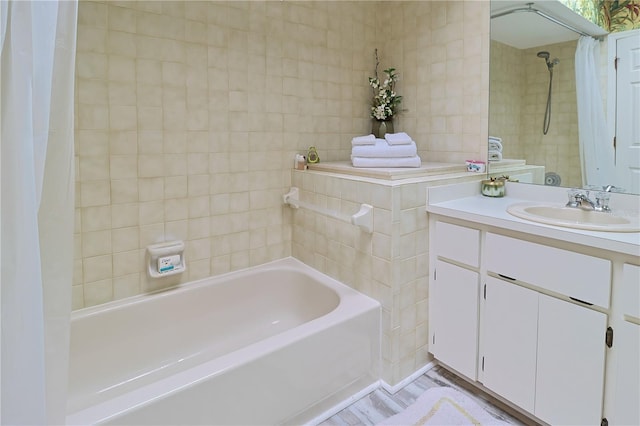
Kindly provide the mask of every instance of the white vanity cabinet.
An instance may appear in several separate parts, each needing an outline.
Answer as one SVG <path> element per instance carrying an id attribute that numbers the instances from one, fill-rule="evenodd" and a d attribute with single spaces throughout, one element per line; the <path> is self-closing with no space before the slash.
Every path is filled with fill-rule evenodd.
<path id="1" fill-rule="evenodd" d="M 429 334 L 430 350 L 439 360 L 470 378 L 475 380 L 477 376 L 477 363 L 479 272 L 480 231 L 444 222 L 436 222 L 434 228 L 435 234 L 433 238 L 435 250 L 432 263 L 435 267 L 431 273 L 429 291 L 431 303 L 429 313 Z"/>
<path id="2" fill-rule="evenodd" d="M 609 425 L 640 425 L 640 266 L 624 263 L 623 268 L 623 273 L 621 293 L 622 311 L 622 320 L 615 330 L 614 346 L 616 353 L 616 375 L 614 397 L 614 410 L 609 419 Z"/>
<path id="3" fill-rule="evenodd" d="M 449 222 L 443 217 L 431 217 L 430 257 L 433 270 L 430 279 L 429 327 L 430 351 L 440 362 L 549 424 L 599 424 L 603 418 L 606 357 L 608 349 L 605 341 L 611 302 L 612 260 L 569 249 L 534 242 L 499 233 L 485 227 Z M 628 356 L 619 356 L 620 374 L 634 373 L 631 379 L 618 381 L 621 388 L 617 395 L 631 395 L 633 403 L 622 397 L 616 402 L 624 406 L 616 424 L 636 422 L 638 394 L 638 347 L 640 332 L 640 313 L 638 319 L 628 322 L 629 329 L 620 333 L 633 334 L 636 338 L 625 338 L 625 345 L 632 345 Z"/>
<path id="4" fill-rule="evenodd" d="M 519 203 L 546 204 L 551 200 L 565 201 L 566 189 L 507 183 L 506 196 L 498 198 L 481 196 L 478 185 L 458 184 L 429 188 L 426 209 L 429 214 L 430 238 L 430 267 L 439 271 L 443 264 L 479 274 L 477 307 L 471 307 L 475 276 L 464 278 L 445 271 L 451 292 L 446 298 L 440 293 L 442 284 L 430 277 L 429 311 L 434 318 L 436 341 L 449 341 L 450 353 L 457 349 L 477 354 L 476 370 L 460 367 L 454 355 L 429 346 L 436 359 L 472 381 L 476 385 L 540 423 L 556 425 L 590 425 L 619 426 L 640 425 L 640 232 L 608 232 L 539 224 L 509 214 L 509 207 Z M 612 208 L 622 211 L 638 211 L 637 197 L 614 193 Z M 471 255 L 461 242 L 470 242 L 470 235 L 477 235 L 479 252 Z M 470 297 L 461 305 L 463 289 Z M 446 322 L 460 321 L 464 324 L 451 325 Z M 467 287 L 462 284 L 465 279 L 471 284 Z"/>
<path id="5" fill-rule="evenodd" d="M 482 384 L 550 424 L 598 424 L 602 420 L 607 318 L 605 313 L 593 309 L 593 305 L 609 306 L 611 261 L 487 232 L 484 249 L 487 272 L 486 292 L 483 296 L 483 315 L 481 321 L 483 373 Z"/>

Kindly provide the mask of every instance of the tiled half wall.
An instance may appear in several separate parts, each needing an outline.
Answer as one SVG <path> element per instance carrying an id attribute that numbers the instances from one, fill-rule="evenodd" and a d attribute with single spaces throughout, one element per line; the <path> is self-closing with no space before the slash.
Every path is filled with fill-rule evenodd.
<path id="1" fill-rule="evenodd" d="M 302 201 L 347 217 L 358 211 L 362 203 L 373 205 L 374 225 L 373 233 L 368 233 L 353 225 L 304 208 L 293 210 L 293 255 L 311 266 L 376 299 L 382 304 L 382 379 L 392 386 L 430 362 L 427 343 L 428 329 L 428 218 L 425 210 L 427 187 L 482 178 L 472 172 L 455 176 L 415 180 L 410 182 L 389 181 L 333 175 L 320 172 L 305 172 L 293 171 L 292 184 L 299 188 Z"/>

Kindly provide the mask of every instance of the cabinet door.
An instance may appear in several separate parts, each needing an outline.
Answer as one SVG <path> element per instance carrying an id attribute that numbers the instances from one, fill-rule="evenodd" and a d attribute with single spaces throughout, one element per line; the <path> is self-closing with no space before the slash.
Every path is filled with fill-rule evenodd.
<path id="1" fill-rule="evenodd" d="M 640 425 L 640 325 L 624 321 L 615 331 L 614 346 L 617 353 L 617 373 L 616 375 L 614 412 L 609 419 L 611 425 Z"/>
<path id="2" fill-rule="evenodd" d="M 529 412 L 533 412 L 535 391 L 538 302 L 538 294 L 525 288 L 487 276 L 482 327 L 484 376 L 482 381 L 485 386 Z"/>
<path id="3" fill-rule="evenodd" d="M 615 328 L 613 348 L 615 355 L 615 378 L 614 409 L 613 413 L 606 413 L 611 425 L 640 425 L 640 325 L 636 323 L 640 316 L 640 266 L 629 264 L 624 264 L 621 292 L 622 312 L 624 320 Z"/>
<path id="4" fill-rule="evenodd" d="M 599 424 L 602 418 L 605 350 L 605 336 L 608 317 L 603 313 L 544 295 L 539 295 L 537 365 L 536 386 L 535 415 L 544 421 L 553 424 Z"/>
<path id="5" fill-rule="evenodd" d="M 432 282 L 429 305 L 431 313 L 431 351 L 437 359 L 471 379 L 476 380 L 477 376 L 477 365 L 478 303 L 479 274 L 475 272 L 441 261 L 437 259 L 435 278 Z"/>

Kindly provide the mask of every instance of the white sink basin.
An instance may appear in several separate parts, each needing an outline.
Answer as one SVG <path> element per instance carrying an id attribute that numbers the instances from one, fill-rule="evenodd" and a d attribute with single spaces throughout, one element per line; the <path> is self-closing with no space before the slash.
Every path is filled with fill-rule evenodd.
<path id="1" fill-rule="evenodd" d="M 559 205 L 532 203 L 517 203 L 508 207 L 507 212 L 512 215 L 520 218 L 540 223 L 558 226 L 588 230 L 611 232 L 640 232 L 640 218 L 638 214 L 634 215 L 628 215 L 617 213 L 609 213 L 566 207 Z"/>

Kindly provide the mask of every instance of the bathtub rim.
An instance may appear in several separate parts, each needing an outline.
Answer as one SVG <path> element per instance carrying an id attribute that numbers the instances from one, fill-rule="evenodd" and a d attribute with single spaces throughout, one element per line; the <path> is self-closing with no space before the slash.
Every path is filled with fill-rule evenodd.
<path id="1" fill-rule="evenodd" d="M 70 317 L 71 321 L 116 309 L 126 305 L 133 305 L 149 301 L 150 298 L 168 297 L 174 294 L 209 285 L 214 285 L 218 282 L 224 282 L 226 278 L 236 276 L 244 276 L 251 275 L 259 270 L 277 270 L 283 267 L 290 270 L 298 270 L 321 282 L 326 281 L 335 284 L 337 288 L 330 287 L 340 297 L 356 293 L 377 301 L 369 296 L 356 290 L 328 275 L 321 272 L 292 256 L 288 256 L 261 264 L 244 268 L 174 285 L 164 288 L 138 294 L 100 304 L 73 310 Z"/>

